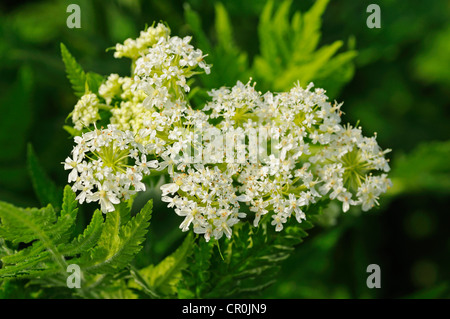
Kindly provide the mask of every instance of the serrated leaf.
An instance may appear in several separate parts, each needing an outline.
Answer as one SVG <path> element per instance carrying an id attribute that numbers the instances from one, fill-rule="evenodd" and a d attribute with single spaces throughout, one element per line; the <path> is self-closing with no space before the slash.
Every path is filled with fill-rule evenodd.
<path id="1" fill-rule="evenodd" d="M 96 248 L 95 248 L 90 256 L 90 260 L 85 268 L 86 271 L 96 273 L 114 273 L 124 268 L 131 262 L 134 257 L 142 248 L 141 243 L 145 240 L 145 236 L 148 230 L 150 223 L 152 208 L 152 201 L 150 200 L 137 215 L 124 225 L 121 225 L 120 213 L 116 210 L 107 214 L 106 221 Z"/>
<path id="2" fill-rule="evenodd" d="M 276 275 L 281 268 L 282 262 L 290 257 L 296 245 L 300 243 L 307 234 L 305 230 L 313 226 L 309 221 L 303 221 L 300 225 L 296 220 L 291 218 L 285 226 L 282 232 L 276 232 L 273 228 L 262 221 L 259 227 L 255 229 L 247 221 L 234 226 L 231 240 L 218 242 L 225 246 L 222 260 L 218 253 L 206 257 L 198 253 L 202 251 L 195 247 L 191 262 L 196 265 L 203 260 L 208 260 L 206 270 L 200 271 L 193 265 L 183 274 L 185 286 L 179 286 L 180 293 L 186 294 L 189 289 L 195 292 L 194 297 L 211 298 L 237 298 L 244 297 L 248 298 L 251 294 L 255 294 L 266 288 L 275 282 Z M 309 210 L 311 214 L 315 215 L 323 203 L 318 203 L 311 206 Z M 209 283 L 202 286 L 201 281 Z M 197 289 L 199 284 L 202 289 Z M 215 270 L 210 272 L 209 268 Z M 203 272 L 208 277 L 204 277 Z"/>
<path id="3" fill-rule="evenodd" d="M 210 278 L 211 276 L 211 259 L 213 255 L 213 243 L 208 243 L 204 238 L 200 238 L 199 242 L 193 246 L 192 253 L 188 258 L 189 267 L 183 270 L 182 275 L 182 279 L 179 283 L 177 289 L 179 299 L 180 298 L 202 298 L 211 288 Z"/>
<path id="4" fill-rule="evenodd" d="M 100 237 L 102 231 L 103 225 L 103 215 L 101 211 L 97 209 L 94 213 L 92 217 L 91 221 L 82 234 L 81 234 L 76 238 L 69 244 L 62 246 L 58 248 L 61 254 L 68 256 L 74 256 L 81 253 L 86 252 L 93 247 L 97 242 Z"/>
<path id="5" fill-rule="evenodd" d="M 10 252 L 7 254 L 1 257 L 1 260 L 3 264 L 16 264 L 34 257 L 38 255 L 45 250 L 45 246 L 40 242 L 37 242 L 32 245 L 14 253 Z"/>
<path id="6" fill-rule="evenodd" d="M 316 49 L 319 42 L 321 36 L 320 32 L 321 24 L 321 17 L 325 10 L 329 1 L 330 0 L 317 0 L 313 5 L 304 15 L 303 19 L 301 36 L 302 42 L 299 43 L 299 47 L 296 49 L 301 52 L 308 53 L 312 52 Z"/>
<path id="7" fill-rule="evenodd" d="M 131 198 L 125 201 L 121 201 L 117 206 L 116 204 L 116 209 L 119 213 L 120 215 L 121 225 L 125 224 L 130 220 L 131 216 L 131 211 L 136 195 L 132 195 Z"/>
<path id="8" fill-rule="evenodd" d="M 81 66 L 77 63 L 76 59 L 72 56 L 66 46 L 61 42 L 61 51 L 62 59 L 65 65 L 66 73 L 69 80 L 76 96 L 80 97 L 85 94 L 86 82 L 86 75 Z"/>
<path id="9" fill-rule="evenodd" d="M 75 221 L 76 216 L 78 211 L 77 204 L 76 195 L 75 193 L 69 185 L 66 185 L 63 192 L 63 201 L 60 215 L 63 216 L 67 215 Z"/>
<path id="10" fill-rule="evenodd" d="M 19 277 L 20 273 L 26 271 L 30 274 L 34 271 L 33 267 L 38 264 L 45 260 L 49 257 L 50 253 L 49 252 L 45 252 L 45 253 L 35 256 L 31 257 L 24 261 L 16 264 L 7 266 L 0 269 L 0 278 L 15 277 Z"/>
<path id="11" fill-rule="evenodd" d="M 46 236 L 45 231 L 55 223 L 56 219 L 56 214 L 51 205 L 40 209 L 34 208 L 30 208 L 24 209 L 16 207 L 8 203 L 0 202 L 0 216 L 1 220 L 0 229 L 0 235 L 1 237 L 14 243 L 28 243 L 38 239 L 42 236 Z"/>
<path id="12" fill-rule="evenodd" d="M 287 87 L 292 86 L 295 82 L 299 81 L 302 86 L 306 86 L 314 79 L 321 69 L 326 68 L 327 63 L 330 59 L 337 51 L 342 45 L 342 41 L 335 41 L 332 45 L 324 46 L 316 52 L 309 62 L 305 64 L 301 64 L 295 67 L 293 66 L 281 74 L 279 80 L 275 82 L 275 88 L 278 89 Z"/>
<path id="13" fill-rule="evenodd" d="M 193 238 L 193 234 L 189 233 L 181 245 L 177 249 L 175 252 L 168 256 L 155 266 L 156 265 L 150 265 L 140 270 L 140 274 L 146 281 L 153 291 L 162 295 L 170 296 L 176 294 L 176 283 L 180 280 L 181 272 L 184 269 L 188 266 L 187 259 L 192 252 Z"/>
<path id="14" fill-rule="evenodd" d="M 28 209 L 19 208 L 4 202 L 0 202 L 0 218 L 1 222 L 0 229 L 0 236 L 15 243 L 23 242 L 28 243 L 34 240 L 39 240 L 49 253 L 60 269 L 65 269 L 66 264 L 63 257 L 58 252 L 56 246 L 58 242 L 64 235 L 70 225 L 66 216 L 62 216 L 61 220 L 57 220 L 56 213 L 51 205 L 41 209 L 34 208 Z"/>
<path id="15" fill-rule="evenodd" d="M 255 76 L 255 81 L 266 90 L 284 91 L 291 89 L 294 84 L 298 82 L 304 87 L 311 82 L 329 84 L 325 87 L 334 97 L 343 84 L 350 80 L 353 74 L 353 60 L 356 55 L 354 51 L 345 52 L 334 57 L 342 43 L 338 41 L 326 46 L 317 49 L 321 35 L 321 18 L 329 0 L 317 0 L 310 9 L 303 14 L 296 11 L 289 22 L 289 11 L 292 1 L 286 0 L 279 4 L 276 10 L 274 10 L 274 1 L 267 2 L 260 16 L 258 27 L 258 33 L 260 45 L 260 54 L 253 59 L 252 72 Z M 333 81 L 328 81 L 329 77 L 333 77 Z"/>

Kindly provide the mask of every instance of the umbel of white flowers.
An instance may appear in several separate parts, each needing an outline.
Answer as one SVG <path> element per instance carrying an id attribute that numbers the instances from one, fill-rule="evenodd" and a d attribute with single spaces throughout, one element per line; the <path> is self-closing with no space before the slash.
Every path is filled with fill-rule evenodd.
<path id="1" fill-rule="evenodd" d="M 258 92 L 251 80 L 246 84 L 239 82 L 231 88 L 224 87 L 208 92 L 212 99 L 200 110 L 192 109 L 184 94 L 190 90 L 187 79 L 202 70 L 208 74 L 211 67 L 204 62 L 205 54 L 189 45 L 191 38 L 170 37 L 170 30 L 161 23 L 142 32 L 139 38 L 117 45 L 115 57 L 131 57 L 134 68 L 132 77 L 121 77 L 114 73 L 100 86 L 98 94 L 88 93 L 79 100 L 72 114 L 75 130 L 87 125 L 88 131 L 75 138 L 75 147 L 64 163 L 64 168 L 70 171 L 68 181 L 77 193 L 79 202 L 99 202 L 104 213 L 113 211 L 117 203 L 146 188 L 142 178 L 157 170 L 167 172 L 171 179 L 170 183 L 161 186 L 163 201 L 184 219 L 179 227 L 185 232 L 192 228 L 195 233 L 203 234 L 206 240 L 232 236 L 232 226 L 247 216 L 243 209 L 245 204 L 252 213 L 254 227 L 258 226 L 263 216 L 267 214 L 276 230 L 281 231 L 285 222 L 292 216 L 300 223 L 308 217 L 308 206 L 324 198 L 339 201 L 345 213 L 352 206 L 360 206 L 364 212 L 378 204 L 378 198 L 392 185 L 387 176 L 389 166 L 385 154 L 390 150 L 382 151 L 373 137 L 363 137 L 361 128 L 341 124 L 340 104 L 331 104 L 322 88 L 313 89 L 312 83 L 305 89 L 296 84 L 289 92 L 275 94 Z M 243 141 L 236 151 L 244 154 L 244 160 L 235 161 L 225 146 L 211 158 L 200 157 L 200 161 L 187 161 L 183 155 L 193 150 L 211 154 L 212 138 L 197 138 L 201 133 L 213 129 L 240 136 Z M 97 128 L 99 103 L 111 113 L 110 124 L 105 128 Z M 270 143 L 271 149 L 264 161 L 255 160 L 251 154 L 258 156 Z M 266 133 L 255 140 L 251 137 L 257 128 Z"/>

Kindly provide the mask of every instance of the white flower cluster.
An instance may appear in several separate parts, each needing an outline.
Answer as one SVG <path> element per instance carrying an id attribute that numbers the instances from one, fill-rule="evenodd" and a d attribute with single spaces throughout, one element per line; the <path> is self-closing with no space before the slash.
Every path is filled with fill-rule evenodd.
<path id="1" fill-rule="evenodd" d="M 187 79 L 197 73 L 193 70 L 198 67 L 202 69 L 208 74 L 210 73 L 210 66 L 203 61 L 204 56 L 201 50 L 197 49 L 190 45 L 191 37 L 180 38 L 175 36 L 173 37 L 161 37 L 157 43 L 149 49 L 147 54 L 141 57 L 136 60 L 135 74 L 136 88 L 144 91 L 148 96 L 144 101 L 144 106 L 148 108 L 155 106 L 161 109 L 170 99 L 183 97 L 184 92 L 189 92 L 190 88 L 187 83 Z"/>
<path id="2" fill-rule="evenodd" d="M 88 93 L 83 95 L 74 107 L 74 111 L 72 113 L 72 120 L 74 124 L 74 129 L 80 130 L 84 127 L 95 123 L 100 117 L 98 111 L 99 111 L 98 107 L 99 101 L 96 95 L 92 93 Z"/>
<path id="3" fill-rule="evenodd" d="M 226 176 L 231 181 L 236 181 L 237 185 L 230 183 L 224 192 L 221 188 L 214 187 L 213 196 L 209 196 L 210 174 L 198 174 L 196 167 L 191 168 L 190 174 L 171 174 L 175 182 L 162 187 L 164 193 L 179 192 L 173 199 L 163 198 L 179 211 L 186 212 L 185 205 L 195 199 L 204 207 L 195 211 L 202 217 L 190 219 L 195 232 L 204 233 L 208 240 L 211 233 L 217 240 L 222 235 L 221 228 L 217 226 L 216 219 L 221 219 L 220 208 L 207 204 L 210 197 L 215 199 L 211 202 L 230 201 L 230 194 L 246 203 L 254 216 L 253 222 L 256 227 L 263 216 L 269 213 L 272 219 L 271 223 L 279 232 L 292 215 L 300 222 L 306 218 L 306 212 L 310 204 L 322 199 L 328 199 L 341 201 L 344 213 L 353 205 L 361 205 L 363 210 L 368 210 L 376 204 L 380 194 L 386 191 L 391 184 L 386 174 L 371 175 L 377 171 L 389 172 L 389 166 L 384 156 L 387 151 L 381 151 L 374 137 L 370 138 L 363 137 L 360 128 L 345 127 L 340 124 L 340 105 L 331 105 L 322 89 L 311 90 L 312 84 L 306 89 L 297 86 L 288 92 L 277 94 L 268 93 L 261 95 L 250 82 L 245 85 L 239 82 L 232 88 L 223 88 L 210 92 L 213 100 L 205 106 L 204 111 L 210 113 L 210 118 L 222 119 L 217 126 L 228 132 L 238 132 L 243 136 L 250 136 L 258 129 L 266 134 L 262 144 L 256 145 L 249 141 L 245 144 L 241 144 L 241 150 L 247 153 L 246 161 L 237 163 L 228 158 L 219 165 L 215 166 L 221 176 Z M 229 208 L 231 221 L 248 216 L 233 205 L 233 209 Z M 189 190 L 199 190 L 206 193 L 199 195 L 186 192 L 182 186 L 188 184 Z M 249 154 L 258 154 L 259 161 L 252 161 Z M 199 178 L 195 179 L 190 178 L 194 171 Z M 266 146 L 268 141 L 273 146 L 269 151 Z M 211 228 L 205 227 L 205 218 Z M 267 153 L 264 157 L 260 153 Z"/>
<path id="4" fill-rule="evenodd" d="M 124 45 L 116 45 L 116 57 L 126 56 L 133 59 L 134 73 L 132 77 L 122 77 L 112 73 L 100 87 L 98 95 L 88 94 L 79 101 L 75 126 L 88 125 L 98 120 L 93 111 L 100 100 L 103 108 L 109 108 L 111 116 L 107 129 L 96 129 L 75 138 L 76 146 L 63 165 L 70 171 L 69 183 L 74 182 L 73 189 L 80 192 L 76 198 L 81 202 L 99 201 L 103 212 L 113 211 L 115 204 L 146 188 L 141 179 L 153 170 L 166 171 L 171 181 L 161 187 L 163 200 L 180 216 L 185 217 L 180 226 L 183 231 L 193 228 L 194 233 L 203 234 L 206 240 L 231 237 L 233 225 L 244 219 L 251 218 L 255 227 L 262 223 L 270 223 L 280 232 L 288 220 L 295 218 L 299 223 L 308 218 L 308 210 L 315 202 L 332 200 L 339 201 L 345 213 L 352 206 L 360 206 L 365 211 L 378 204 L 378 199 L 392 184 L 385 173 L 390 171 L 385 151 L 381 150 L 374 137 L 363 137 L 361 128 L 341 124 L 341 104 L 331 104 L 323 89 L 313 89 L 312 83 L 305 89 L 295 85 L 290 91 L 276 94 L 258 92 L 251 80 L 246 84 L 239 82 L 231 88 L 225 87 L 210 91 L 211 100 L 200 110 L 192 110 L 184 95 L 190 90 L 186 80 L 200 69 L 209 74 L 209 67 L 204 61 L 203 53 L 189 44 L 191 38 L 170 37 L 170 32 L 163 24 L 149 28 L 136 40 L 127 40 Z"/>
<path id="5" fill-rule="evenodd" d="M 187 173 L 173 173 L 172 175 L 174 182 L 162 186 L 162 200 L 168 203 L 168 207 L 175 207 L 175 211 L 179 216 L 183 216 L 184 220 L 179 227 L 186 232 L 193 223 L 194 232 L 200 234 L 204 234 L 205 239 L 209 241 L 211 237 L 220 238 L 225 233 L 229 239 L 232 233 L 231 227 L 237 223 L 240 218 L 244 218 L 246 214 L 240 212 L 240 208 L 239 201 L 247 201 L 246 195 L 237 196 L 234 188 L 232 184 L 232 176 L 223 173 L 217 166 L 212 168 L 206 167 L 202 165 L 197 165 L 187 170 Z M 177 192 L 181 193 L 172 197 L 166 196 Z"/>
<path id="6" fill-rule="evenodd" d="M 160 38 L 169 36 L 170 32 L 169 28 L 160 22 L 156 27 L 148 27 L 145 31 L 141 31 L 140 36 L 136 39 L 132 39 L 130 38 L 125 40 L 124 44 L 116 44 L 115 49 L 114 57 L 118 58 L 127 57 L 127 58 L 136 59 L 144 53 L 144 55 L 149 48 L 159 41 Z"/>
<path id="7" fill-rule="evenodd" d="M 76 198 L 80 203 L 87 202 L 100 202 L 101 210 L 105 213 L 115 210 L 114 205 L 119 203 L 121 199 L 128 199 L 137 192 L 145 190 L 145 184 L 141 182 L 143 175 L 148 174 L 150 169 L 157 167 L 157 161 L 147 161 L 148 148 L 135 141 L 140 137 L 128 131 L 117 130 L 112 124 L 105 129 L 96 129 L 74 139 L 76 144 L 72 151 L 72 156 L 66 158 L 63 169 L 70 170 L 68 181 L 74 183 L 72 188 L 75 192 L 80 191 Z"/>

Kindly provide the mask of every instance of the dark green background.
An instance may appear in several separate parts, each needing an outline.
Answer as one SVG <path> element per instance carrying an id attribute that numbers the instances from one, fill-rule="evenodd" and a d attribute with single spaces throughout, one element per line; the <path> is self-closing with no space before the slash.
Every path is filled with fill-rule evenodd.
<path id="1" fill-rule="evenodd" d="M 388 0 L 380 1 L 382 29 L 369 29 L 366 25 L 366 6 L 374 1 L 336 0 L 329 4 L 323 18 L 321 45 L 354 38 L 357 54 L 353 79 L 333 98 L 343 102 L 344 120 L 354 124 L 359 120 L 367 136 L 377 132 L 380 147 L 394 149 L 390 155 L 394 190 L 381 200 L 381 208 L 360 215 L 356 212 L 340 215 L 335 226 L 317 227 L 284 265 L 279 282 L 264 292 L 260 297 L 281 298 L 353 298 L 450 297 L 450 258 L 449 169 L 450 25 L 450 3 L 445 1 L 400 1 Z M 104 49 L 137 35 L 145 26 L 161 20 L 168 22 L 173 35 L 186 36 L 192 32 L 184 17 L 183 1 L 152 1 L 126 0 L 104 1 L 1 1 L 0 10 L 0 199 L 22 206 L 39 206 L 26 167 L 26 143 L 31 143 L 44 168 L 60 187 L 66 184 L 67 176 L 60 164 L 70 152 L 72 144 L 68 134 L 62 129 L 66 117 L 76 103 L 60 57 L 60 42 L 64 42 L 85 70 L 105 74 L 116 73 L 128 75 L 130 61 L 113 59 L 113 52 Z M 176 226 L 180 221 L 175 215 L 156 202 L 149 242 L 135 262 L 139 265 L 159 261 L 179 243 L 182 235 Z M 259 52 L 257 30 L 258 18 L 266 1 L 226 0 L 224 4 L 234 27 L 235 42 L 240 49 L 247 52 L 249 61 Z M 214 44 L 214 1 L 189 1 L 190 8 L 200 14 L 205 32 Z M 382 272 L 382 289 L 366 288 L 366 266 L 373 263 L 380 265 Z M 66 8 L 71 2 L 81 5 L 81 29 L 68 29 Z M 307 10 L 313 1 L 294 1 L 290 12 Z"/>

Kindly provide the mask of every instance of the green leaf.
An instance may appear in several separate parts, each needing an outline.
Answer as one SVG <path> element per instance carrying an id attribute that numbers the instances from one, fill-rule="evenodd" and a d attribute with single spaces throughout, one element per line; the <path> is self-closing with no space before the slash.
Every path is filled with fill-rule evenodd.
<path id="1" fill-rule="evenodd" d="M 147 202 L 138 214 L 131 218 L 129 214 L 132 203 L 132 199 L 120 206 L 123 212 L 118 209 L 107 214 L 105 223 L 101 210 L 95 211 L 89 224 L 82 233 L 73 238 L 73 232 L 78 210 L 76 196 L 68 184 L 64 190 L 63 202 L 59 213 L 55 212 L 51 205 L 40 209 L 36 208 L 20 208 L 0 201 L 0 242 L 10 241 L 14 244 L 25 243 L 30 246 L 15 251 L 6 245 L 0 250 L 1 258 L 0 280 L 5 279 L 30 278 L 36 284 L 54 288 L 61 287 L 66 288 L 67 268 L 69 261 L 80 266 L 83 271 L 83 289 L 72 291 L 78 296 L 84 297 L 119 296 L 133 298 L 137 296 L 133 290 L 127 286 L 128 279 L 123 278 L 124 270 L 140 250 L 146 235 L 152 211 L 152 201 Z"/>
<path id="2" fill-rule="evenodd" d="M 296 49 L 297 52 L 301 52 L 303 54 L 312 52 L 316 49 L 320 39 L 321 35 L 320 31 L 321 25 L 321 17 L 325 10 L 328 4 L 329 0 L 317 0 L 313 5 L 304 15 L 302 23 L 301 31 L 296 41 L 298 41 L 300 37 L 302 42 L 296 42 L 298 45 Z"/>
<path id="3" fill-rule="evenodd" d="M 37 240 L 34 244 L 41 243 L 51 255 L 56 264 L 61 271 L 65 271 L 66 265 L 64 258 L 58 252 L 56 245 L 64 236 L 71 225 L 72 220 L 67 215 L 61 216 L 58 220 L 54 208 L 50 205 L 41 209 L 32 208 L 26 209 L 19 208 L 4 202 L 0 202 L 0 217 L 1 221 L 0 230 L 0 236 L 15 243 L 28 243 L 32 241 Z M 40 260 L 41 254 L 30 260 Z M 32 263 L 29 259 L 26 263 Z"/>
<path id="4" fill-rule="evenodd" d="M 236 232 L 224 253 L 225 263 L 221 262 L 216 258 L 212 268 L 216 269 L 210 281 L 212 289 L 204 296 L 208 298 L 237 298 L 250 295 L 252 293 L 256 293 L 266 288 L 275 282 L 276 275 L 280 269 L 281 263 L 290 256 L 294 249 L 293 247 L 301 242 L 303 237 L 307 236 L 305 229 L 313 226 L 305 220 L 301 225 L 296 222 L 291 220 L 290 224 L 285 226 L 282 233 L 276 233 L 272 227 L 267 227 L 267 224 L 261 225 L 255 231 L 248 223 L 244 223 Z"/>
<path id="5" fill-rule="evenodd" d="M 215 5 L 215 15 L 216 13 L 215 25 L 218 42 L 218 44 L 224 48 L 229 51 L 233 49 L 234 45 L 234 41 L 231 24 L 226 10 L 222 3 L 218 2 Z"/>
<path id="6" fill-rule="evenodd" d="M 393 184 L 392 188 L 388 191 L 387 195 L 393 196 L 408 193 L 421 193 L 425 191 L 443 194 L 448 194 L 450 187 L 450 167 L 448 159 L 450 158 L 450 141 L 433 141 L 418 145 L 415 149 L 408 154 L 402 154 L 395 159 L 390 175 Z"/>
<path id="7" fill-rule="evenodd" d="M 94 213 L 92 217 L 91 221 L 82 234 L 81 234 L 76 238 L 69 244 L 59 247 L 58 248 L 61 254 L 69 256 L 74 256 L 81 253 L 86 252 L 93 247 L 97 242 L 102 232 L 104 219 L 101 211 L 97 209 Z"/>
<path id="8" fill-rule="evenodd" d="M 37 242 L 32 245 L 13 254 L 10 254 L 5 256 L 1 258 L 1 261 L 5 264 L 17 264 L 35 257 L 37 256 L 44 251 L 45 251 L 45 246 L 41 243 L 43 242 Z"/>
<path id="9" fill-rule="evenodd" d="M 41 272 L 47 269 L 37 268 L 34 267 L 48 258 L 50 254 L 49 252 L 45 252 L 45 253 L 29 258 L 25 261 L 18 263 L 14 265 L 9 265 L 1 269 L 0 270 L 0 279 L 11 278 L 19 278 L 30 277 L 43 274 Z M 57 272 L 59 270 L 55 268 L 53 271 Z"/>
<path id="10" fill-rule="evenodd" d="M 56 219 L 56 214 L 51 204 L 44 208 L 39 209 L 35 208 L 29 208 L 25 209 L 16 207 L 11 204 L 4 202 L 0 202 L 0 215 L 1 219 L 0 232 L 1 237 L 14 243 L 29 243 L 40 238 L 40 235 L 46 236 L 45 231 L 55 223 Z"/>
<path id="11" fill-rule="evenodd" d="M 327 45 L 317 49 L 321 36 L 321 19 L 329 0 L 319 0 L 304 14 L 298 11 L 294 13 L 291 20 L 289 20 L 289 10 L 292 4 L 292 0 L 284 0 L 274 11 L 274 1 L 267 2 L 260 16 L 258 27 L 258 33 L 260 45 L 260 54 L 254 57 L 252 71 L 255 80 L 263 90 L 270 90 L 283 91 L 291 89 L 294 84 L 298 82 L 304 87 L 310 83 L 329 85 L 324 86 L 333 98 L 344 84 L 350 80 L 353 75 L 353 62 L 356 52 L 352 50 L 338 54 L 338 51 L 342 45 L 342 41 L 336 41 L 330 45 Z"/>
<path id="12" fill-rule="evenodd" d="M 150 265 L 138 271 L 152 290 L 161 295 L 172 296 L 176 294 L 176 286 L 181 277 L 181 271 L 188 266 L 187 259 L 192 252 L 193 240 L 193 234 L 191 231 L 175 252 L 168 256 L 157 265 Z"/>
<path id="13" fill-rule="evenodd" d="M 86 84 L 90 92 L 97 94 L 100 86 L 103 82 L 104 81 L 104 77 L 101 75 L 96 73 L 90 72 L 89 71 L 86 75 Z"/>
<path id="14" fill-rule="evenodd" d="M 75 193 L 69 185 L 66 185 L 64 189 L 63 196 L 63 200 L 61 212 L 61 216 L 68 215 L 75 223 L 75 219 L 77 215 L 78 210 L 77 205 L 76 195 Z"/>
<path id="15" fill-rule="evenodd" d="M 116 210 L 119 211 L 121 224 L 122 225 L 126 224 L 130 219 L 131 217 L 131 211 L 134 201 L 135 197 L 136 199 L 136 194 L 132 196 L 131 197 L 131 198 L 125 201 L 121 201 L 117 206 L 116 204 Z"/>
<path id="16" fill-rule="evenodd" d="M 278 59 L 276 48 L 276 44 L 273 38 L 272 33 L 271 18 L 273 10 L 273 1 L 271 0 L 266 3 L 260 17 L 258 28 L 258 32 L 260 44 L 260 49 L 261 55 L 266 62 L 270 64 L 270 68 L 275 67 L 277 67 L 276 63 Z"/>
<path id="17" fill-rule="evenodd" d="M 81 67 L 70 53 L 66 47 L 62 42 L 61 45 L 61 53 L 63 61 L 65 65 L 66 71 L 67 76 L 71 84 L 73 89 L 76 96 L 80 97 L 85 94 L 86 82 L 86 75 Z"/>
<path id="18" fill-rule="evenodd" d="M 32 145 L 28 143 L 27 152 L 27 165 L 34 189 L 41 204 L 42 205 L 52 204 L 52 206 L 57 208 L 61 207 L 61 195 L 60 191 L 56 186 L 54 182 L 49 178 L 41 166 L 38 159 L 35 154 Z"/>
<path id="19" fill-rule="evenodd" d="M 121 225 L 121 218 L 119 210 L 107 213 L 106 220 L 98 244 L 90 254 L 85 271 L 96 273 L 115 273 L 128 265 L 134 257 L 142 248 L 141 243 L 145 240 L 145 236 L 148 230 L 150 223 L 152 208 L 152 202 L 150 199 L 140 212 L 124 225 Z"/>
<path id="20" fill-rule="evenodd" d="M 287 69 L 280 75 L 278 80 L 274 84 L 275 90 L 281 90 L 288 87 L 292 86 L 295 82 L 299 81 L 302 86 L 304 87 L 308 85 L 308 83 L 315 79 L 316 76 L 320 70 L 325 68 L 327 63 L 330 59 L 337 51 L 342 45 L 342 41 L 336 41 L 331 45 L 323 47 L 317 51 L 308 63 L 292 65 L 292 67 Z"/>
<path id="21" fill-rule="evenodd" d="M 179 283 L 177 289 L 179 299 L 180 298 L 199 298 L 205 295 L 211 288 L 211 284 L 210 280 L 211 276 L 211 259 L 213 255 L 213 242 L 208 243 L 204 238 L 200 238 L 199 242 L 195 244 L 191 254 L 188 258 L 188 263 L 190 266 L 182 271 L 182 278 Z"/>
<path id="22" fill-rule="evenodd" d="M 82 131 L 77 130 L 74 128 L 70 126 L 65 125 L 64 124 L 63 129 L 66 131 L 73 137 L 77 136 L 81 136 L 82 135 Z"/>
<path id="23" fill-rule="evenodd" d="M 182 272 L 183 276 L 178 285 L 178 296 L 182 298 L 250 298 L 274 283 L 283 262 L 290 257 L 296 246 L 302 242 L 307 235 L 306 231 L 314 226 L 309 220 L 299 224 L 295 218 L 290 218 L 284 226 L 283 232 L 276 232 L 274 227 L 270 225 L 270 213 L 261 220 L 259 227 L 255 228 L 248 222 L 239 223 L 233 227 L 233 234 L 230 240 L 223 238 L 216 243 L 222 252 L 223 258 L 218 250 L 213 250 L 214 243 L 208 243 L 202 238 L 193 249 L 193 253 L 188 260 L 189 267 Z M 315 216 L 327 205 L 329 201 L 320 201 L 308 207 L 308 216 Z"/>

